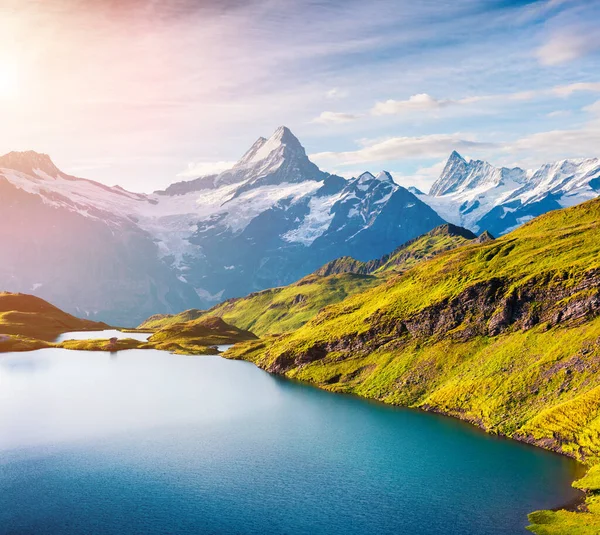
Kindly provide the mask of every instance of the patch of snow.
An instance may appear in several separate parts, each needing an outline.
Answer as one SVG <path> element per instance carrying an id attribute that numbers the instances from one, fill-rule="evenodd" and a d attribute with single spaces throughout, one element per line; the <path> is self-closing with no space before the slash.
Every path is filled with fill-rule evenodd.
<path id="1" fill-rule="evenodd" d="M 310 245 L 328 229 L 334 216 L 331 210 L 334 204 L 343 197 L 344 191 L 331 196 L 317 197 L 312 197 L 308 204 L 309 212 L 305 217 L 303 222 L 295 229 L 293 229 L 282 235 L 282 239 L 288 242 L 296 243 L 300 243 L 306 246 Z"/>
<path id="2" fill-rule="evenodd" d="M 224 289 L 220 291 L 215 294 L 212 294 L 206 290 L 201 288 L 194 288 L 197 295 L 202 299 L 209 302 L 219 302 L 222 298 L 223 294 L 225 290 Z"/>

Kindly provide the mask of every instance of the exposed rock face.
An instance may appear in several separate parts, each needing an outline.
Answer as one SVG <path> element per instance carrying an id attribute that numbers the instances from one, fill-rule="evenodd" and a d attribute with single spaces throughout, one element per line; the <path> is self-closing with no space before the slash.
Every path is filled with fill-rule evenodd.
<path id="1" fill-rule="evenodd" d="M 486 230 L 486 231 L 482 232 L 476 239 L 475 242 L 478 243 L 485 243 L 489 241 L 491 241 L 495 239 L 492 235 L 491 233 Z"/>
<path id="2" fill-rule="evenodd" d="M 343 337 L 331 343 L 318 343 L 305 349 L 300 355 L 293 352 L 280 354 L 268 370 L 275 373 L 284 373 L 291 369 L 322 358 L 333 352 L 350 355 L 367 354 L 388 343 L 394 341 L 399 347 L 409 341 L 449 338 L 459 341 L 466 341 L 476 336 L 485 335 L 493 336 L 516 329 L 525 330 L 544 323 L 548 326 L 577 324 L 600 315 L 600 270 L 592 270 L 581 280 L 574 284 L 567 275 L 558 273 L 539 278 L 532 278 L 517 291 L 511 290 L 513 280 L 502 278 L 494 278 L 470 286 L 453 299 L 446 299 L 405 318 L 389 317 L 378 312 L 369 318 L 370 329 L 364 333 Z"/>

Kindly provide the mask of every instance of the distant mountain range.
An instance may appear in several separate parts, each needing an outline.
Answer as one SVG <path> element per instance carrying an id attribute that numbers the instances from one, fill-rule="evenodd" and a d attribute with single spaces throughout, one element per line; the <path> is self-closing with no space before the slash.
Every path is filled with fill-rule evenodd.
<path id="1" fill-rule="evenodd" d="M 188 308 L 204 308 L 231 297 L 238 297 L 261 289 L 290 284 L 337 257 L 348 256 L 363 262 L 385 255 L 404 243 L 448 222 L 479 232 L 486 230 L 497 236 L 545 211 L 591 199 L 600 192 L 600 163 L 596 159 L 565 161 L 545 166 L 533 174 L 517 169 L 495 168 L 485 162 L 467 161 L 453 152 L 443 172 L 428 194 L 396 184 L 387 171 L 374 175 L 368 172 L 349 180 L 323 172 L 309 160 L 301 144 L 288 128 L 280 127 L 269 139 L 259 138 L 233 168 L 225 172 L 175 184 L 152 194 L 137 194 L 65 174 L 56 168 L 48 156 L 32 152 L 10 153 L 0 158 L 0 198 L 2 202 L 0 289 L 33 293 L 81 316 L 122 325 L 134 325 L 154 313 L 175 313 Z"/>
<path id="2" fill-rule="evenodd" d="M 445 220 L 477 232 L 487 230 L 497 237 L 514 229 L 537 216 L 552 210 L 572 206 L 600 195 L 600 162 L 598 158 L 563 160 L 544 165 L 537 170 L 527 171 L 520 168 L 497 168 L 484 161 L 476 160 L 467 161 L 457 153 L 453 151 L 440 177 L 433 185 L 428 195 L 418 194 L 419 199 L 431 206 Z"/>

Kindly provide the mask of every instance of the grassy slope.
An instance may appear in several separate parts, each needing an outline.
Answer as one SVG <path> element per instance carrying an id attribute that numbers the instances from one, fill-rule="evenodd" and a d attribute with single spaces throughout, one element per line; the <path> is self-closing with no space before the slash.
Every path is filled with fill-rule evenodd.
<path id="1" fill-rule="evenodd" d="M 449 224 L 445 224 L 432 230 L 424 235 L 409 242 L 399 247 L 389 255 L 382 258 L 374 271 L 376 273 L 394 271 L 398 272 L 407 270 L 423 260 L 430 259 L 442 252 L 453 249 L 459 246 L 468 244 L 471 241 L 476 239 L 476 236 L 466 229 Z"/>
<path id="2" fill-rule="evenodd" d="M 73 331 L 94 331 L 107 329 L 109 325 L 76 318 L 41 299 L 30 295 L 5 293 L 0 293 L 0 352 L 27 351 L 52 347 L 71 349 L 97 351 L 113 351 L 137 348 L 153 348 L 188 354 L 215 354 L 209 346 L 239 342 L 257 338 L 252 334 L 229 325 L 219 318 L 203 318 L 183 324 L 172 324 L 155 333 L 149 342 L 127 339 L 118 340 L 115 344 L 110 344 L 109 340 L 70 340 L 57 344 L 51 342 L 61 333 Z"/>
<path id="3" fill-rule="evenodd" d="M 153 334 L 148 341 L 155 349 L 167 349 L 178 348 L 182 350 L 189 348 L 229 344 L 258 339 L 253 333 L 236 327 L 225 322 L 221 317 L 202 317 L 201 318 L 183 323 L 177 323 L 164 327 Z"/>
<path id="4" fill-rule="evenodd" d="M 247 359 L 268 370 L 312 383 L 330 390 L 353 393 L 387 402 L 432 410 L 462 418 L 489 430 L 571 455 L 593 466 L 600 461 L 600 281 L 600 199 L 573 208 L 550 213 L 493 242 L 470 245 L 447 251 L 382 284 L 324 309 L 303 327 L 289 334 L 238 346 L 225 356 Z M 600 509 L 593 494 L 589 500 L 590 513 L 538 512 L 530 517 L 537 534 L 597 534 L 600 527 Z"/>
<path id="5" fill-rule="evenodd" d="M 243 298 L 227 300 L 207 311 L 192 309 L 175 315 L 153 316 L 139 326 L 140 329 L 157 329 L 203 317 L 221 317 L 227 322 L 245 330 L 249 330 L 260 336 L 272 332 L 286 332 L 298 328 L 311 318 L 324 306 L 340 301 L 349 295 L 378 284 L 380 280 L 375 277 L 350 273 L 344 273 L 326 277 L 310 275 L 291 285 L 257 292 Z"/>
<path id="6" fill-rule="evenodd" d="M 195 320 L 205 315 L 206 311 L 197 309 L 190 309 L 177 314 L 161 314 L 153 315 L 142 323 L 136 330 L 157 330 L 170 325 Z"/>
<path id="7" fill-rule="evenodd" d="M 343 300 L 348 296 L 379 284 L 381 280 L 373 276 L 350 273 L 342 273 L 324 277 L 316 275 L 310 275 L 291 285 L 259 292 L 244 298 L 227 301 L 211 309 L 209 313 L 221 317 L 226 321 L 241 328 L 250 330 L 259 336 L 267 334 L 288 332 L 297 329 L 317 314 L 319 310 L 326 306 Z"/>
<path id="8" fill-rule="evenodd" d="M 380 259 L 364 263 L 348 257 L 344 257 L 330 262 L 312 274 L 291 285 L 258 292 L 243 298 L 229 300 L 216 306 L 203 314 L 222 317 L 225 321 L 243 329 L 249 330 L 260 336 L 290 332 L 299 328 L 312 318 L 324 307 L 341 301 L 350 296 L 383 283 L 390 274 L 408 269 L 423 259 L 432 257 L 439 253 L 468 243 L 474 236 L 464 229 L 450 225 L 444 225 L 398 248 L 392 253 Z M 142 324 L 140 328 L 159 328 L 201 317 L 204 312 L 196 310 L 189 310 L 177 315 L 167 316 L 154 316 Z M 374 271 L 378 272 L 376 276 L 368 274 Z"/>
<path id="9" fill-rule="evenodd" d="M 31 295 L 2 292 L 0 296 L 0 334 L 10 335 L 47 341 L 52 341 L 61 333 L 72 331 L 101 330 L 109 327 L 105 324 L 77 318 L 64 312 L 43 300 Z"/>

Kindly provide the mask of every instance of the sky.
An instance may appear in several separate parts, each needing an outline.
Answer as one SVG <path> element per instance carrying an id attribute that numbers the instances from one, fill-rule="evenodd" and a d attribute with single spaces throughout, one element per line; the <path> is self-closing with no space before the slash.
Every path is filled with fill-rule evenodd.
<path id="1" fill-rule="evenodd" d="M 267 137 L 280 125 L 289 126 L 321 169 L 350 177 L 365 171 L 389 170 L 399 183 L 427 189 L 439 174 L 452 149 L 472 159 L 487 159 L 491 164 L 531 168 L 566 157 L 600 157 L 600 0 L 551 0 L 529 1 L 473 0 L 195 0 L 0 0 L 0 153 L 27 149 L 49 154 L 58 167 L 71 174 L 147 193 L 174 182 L 229 168 L 259 136 Z"/>

